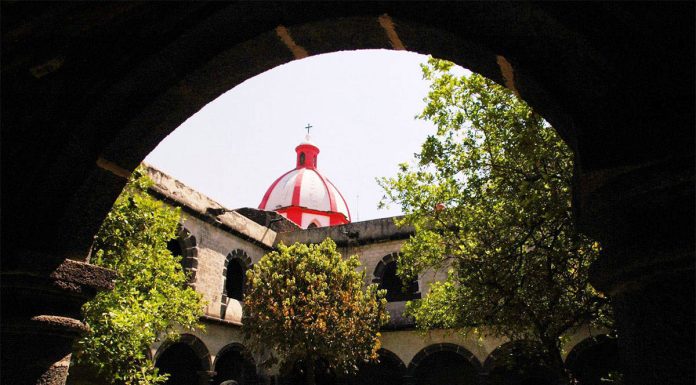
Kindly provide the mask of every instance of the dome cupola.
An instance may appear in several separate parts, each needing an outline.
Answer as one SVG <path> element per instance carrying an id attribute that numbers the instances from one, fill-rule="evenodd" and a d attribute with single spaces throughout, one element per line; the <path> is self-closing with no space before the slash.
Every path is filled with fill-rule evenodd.
<path id="1" fill-rule="evenodd" d="M 331 181 L 317 170 L 317 160 L 320 149 L 312 142 L 308 133 L 303 141 L 295 148 L 296 154 L 296 167 L 282 175 L 272 183 L 264 195 L 258 209 L 269 211 L 275 211 L 292 221 L 303 228 L 331 226 L 350 223 L 351 219 L 347 203 L 341 194 Z"/>

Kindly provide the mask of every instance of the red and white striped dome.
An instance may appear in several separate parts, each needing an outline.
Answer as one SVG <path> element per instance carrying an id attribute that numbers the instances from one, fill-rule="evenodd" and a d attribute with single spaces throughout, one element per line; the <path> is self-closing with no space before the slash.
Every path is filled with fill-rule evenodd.
<path id="1" fill-rule="evenodd" d="M 296 147 L 297 159 L 296 168 L 287 172 L 278 178 L 269 188 L 266 192 L 258 209 L 270 211 L 275 211 L 296 223 L 301 228 L 330 226 L 348 223 L 352 220 L 347 203 L 336 187 L 316 169 L 319 150 L 311 141 L 308 134 L 303 142 Z"/>

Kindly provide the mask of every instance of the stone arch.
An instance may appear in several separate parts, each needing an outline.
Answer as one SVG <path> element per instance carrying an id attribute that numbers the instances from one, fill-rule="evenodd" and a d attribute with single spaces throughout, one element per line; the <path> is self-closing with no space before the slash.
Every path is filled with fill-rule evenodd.
<path id="1" fill-rule="evenodd" d="M 208 349 L 204 342 L 194 335 L 190 334 L 182 334 L 178 339 L 165 341 L 157 350 L 154 356 L 154 360 L 157 361 L 163 352 L 172 345 L 179 343 L 189 346 L 196 354 L 200 361 L 201 367 L 205 370 L 211 370 L 212 366 L 212 360 Z"/>
<path id="2" fill-rule="evenodd" d="M 482 370 L 482 365 L 475 355 L 462 346 L 450 343 L 440 343 L 425 347 L 418 352 L 412 359 L 408 366 L 407 375 L 417 384 L 424 384 L 428 382 L 428 379 L 422 377 L 426 375 L 435 376 L 441 375 L 454 376 L 458 378 L 443 378 L 434 380 L 443 385 L 448 385 L 448 380 L 457 382 L 461 382 L 465 377 L 470 384 L 477 384 L 479 381 L 479 376 Z M 433 364 L 439 362 L 447 364 L 440 357 L 447 354 L 450 358 L 455 357 L 462 361 L 465 365 L 458 368 L 460 372 L 456 373 L 455 372 L 451 362 L 449 369 L 433 371 L 432 368 L 426 369 L 425 367 Z"/>
<path id="3" fill-rule="evenodd" d="M 195 380 L 199 384 L 203 385 L 209 382 L 212 373 L 212 363 L 211 356 L 207 347 L 198 337 L 190 334 L 183 334 L 178 339 L 165 341 L 157 351 L 154 358 L 155 366 L 164 370 L 171 369 L 172 376 L 168 382 L 183 385 Z"/>
<path id="4" fill-rule="evenodd" d="M 399 254 L 398 252 L 394 252 L 383 257 L 374 269 L 372 282 L 378 284 L 379 288 L 387 290 L 387 301 L 392 302 L 416 299 L 421 297 L 419 287 L 419 283 L 417 279 L 411 282 L 406 287 L 401 280 L 396 274 L 396 266 Z"/>
<path id="5" fill-rule="evenodd" d="M 483 371 L 488 377 L 488 385 L 523 385 L 530 384 L 551 385 L 553 382 L 553 376 L 547 368 L 540 363 L 539 351 L 543 348 L 537 343 L 529 340 L 520 340 L 503 343 L 492 352 L 488 356 L 484 362 L 483 367 Z"/>
<path id="6" fill-rule="evenodd" d="M 401 358 L 395 353 L 389 350 L 384 348 L 380 348 L 378 351 L 378 355 L 381 357 L 385 357 L 391 360 L 396 363 L 398 367 L 406 371 L 407 368 L 405 364 Z"/>
<path id="7" fill-rule="evenodd" d="M 215 373 L 212 384 L 217 385 L 224 381 L 232 379 L 237 381 L 241 385 L 257 384 L 260 380 L 258 374 L 255 360 L 249 351 L 240 343 L 234 342 L 223 347 L 217 354 L 213 365 Z M 241 361 L 235 363 L 234 367 L 229 367 L 230 362 Z"/>
<path id="8" fill-rule="evenodd" d="M 235 15 L 233 8 L 226 8 L 214 17 L 193 27 L 185 41 L 174 41 L 157 54 L 177 58 L 186 62 L 188 71 L 175 80 L 169 76 L 173 63 L 166 61 L 154 61 L 146 68 L 136 68 L 110 86 L 116 89 L 137 87 L 145 99 L 139 102 L 144 108 L 117 115 L 120 119 L 100 120 L 122 104 L 135 103 L 134 99 L 91 103 L 106 111 L 92 114 L 85 113 L 84 128 L 102 127 L 111 132 L 97 166 L 87 176 L 85 183 L 97 183 L 89 179 L 106 173 L 123 177 L 129 174 L 163 138 L 209 102 L 245 80 L 282 64 L 308 56 L 345 50 L 374 49 L 405 49 L 450 60 L 485 76 L 500 84 L 512 87 L 556 128 L 571 146 L 576 142 L 568 137 L 574 127 L 558 102 L 543 85 L 517 72 L 504 56 L 504 51 L 491 42 L 476 42 L 440 27 L 439 23 L 421 24 L 389 16 L 386 9 L 374 14 L 366 9 L 361 16 L 346 16 L 336 8 L 316 19 L 306 19 L 289 28 L 281 25 L 269 25 L 236 40 L 214 39 L 224 43 L 205 56 L 187 57 L 181 53 L 191 51 L 191 44 L 209 47 L 210 37 L 206 31 L 215 30 L 219 32 L 229 30 L 230 24 L 222 21 Z M 118 186 L 96 184 L 92 189 L 78 190 L 77 201 L 104 200 L 89 226 L 84 225 L 82 231 L 64 235 L 70 238 L 79 237 L 91 238 L 109 209 L 105 201 L 112 201 L 122 188 Z M 396 24 L 406 40 L 397 44 L 392 31 Z M 249 56 L 255 57 L 253 66 L 240 64 Z M 85 243 L 85 252 L 90 244 Z M 143 84 L 143 77 L 149 80 Z"/>
<path id="9" fill-rule="evenodd" d="M 379 362 L 360 363 L 358 366 L 359 370 L 355 375 L 347 377 L 343 383 L 346 385 L 395 385 L 403 383 L 403 379 L 407 372 L 407 368 L 399 356 L 386 349 L 382 348 L 378 350 Z"/>
<path id="10" fill-rule="evenodd" d="M 222 272 L 223 280 L 221 302 L 221 316 L 223 319 L 227 309 L 228 298 L 232 298 L 241 301 L 243 300 L 243 294 L 245 283 L 245 272 L 252 267 L 252 260 L 243 249 L 235 249 L 227 255 Z M 231 292 L 227 293 L 229 289 Z"/>
<path id="11" fill-rule="evenodd" d="M 182 259 L 181 261 L 182 267 L 187 276 L 187 283 L 194 289 L 197 281 L 198 259 L 198 247 L 196 238 L 187 228 L 179 224 L 176 238 L 172 239 L 168 244 L 168 248 L 174 253 L 173 246 L 177 247 Z"/>
<path id="12" fill-rule="evenodd" d="M 601 334 L 596 336 L 591 336 L 583 340 L 573 347 L 567 356 L 565 362 L 565 366 L 572 374 L 575 379 L 579 381 L 579 385 L 602 385 L 601 378 L 607 376 L 609 372 L 618 370 L 620 364 L 617 343 L 617 339 L 605 334 Z"/>

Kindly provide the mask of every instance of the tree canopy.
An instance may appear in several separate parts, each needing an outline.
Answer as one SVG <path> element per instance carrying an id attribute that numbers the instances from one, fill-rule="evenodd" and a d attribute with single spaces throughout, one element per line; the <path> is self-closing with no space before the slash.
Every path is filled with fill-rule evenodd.
<path id="1" fill-rule="evenodd" d="M 515 340 L 533 340 L 544 348 L 546 364 L 561 371 L 561 336 L 579 325 L 606 320 L 608 300 L 589 285 L 588 268 L 597 257 L 601 246 L 574 229 L 571 208 L 571 185 L 574 154 L 546 121 L 510 91 L 477 74 L 459 77 L 451 74 L 452 63 L 431 58 L 422 68 L 424 77 L 431 83 L 424 110 L 417 118 L 432 121 L 438 132 L 427 137 L 413 164 L 402 164 L 396 177 L 379 179 L 386 193 L 382 204 L 398 203 L 406 215 L 397 224 L 414 226 L 415 234 L 403 245 L 398 272 L 407 280 L 429 268 L 446 269 L 450 272 L 446 281 L 434 283 L 425 299 L 409 303 L 408 310 L 420 328 L 464 328 L 481 327 L 485 332 Z"/>
<path id="2" fill-rule="evenodd" d="M 251 349 L 258 354 L 266 357 L 263 365 L 303 363 L 308 384 L 315 382 L 314 370 L 320 362 L 341 373 L 351 373 L 356 371 L 358 362 L 376 359 L 380 344 L 379 328 L 389 320 L 383 291 L 378 291 L 376 285 L 365 286 L 364 273 L 356 270 L 361 265 L 356 255 L 344 260 L 336 249 L 335 243 L 328 238 L 319 244 L 307 245 L 299 243 L 288 246 L 280 244 L 277 250 L 267 254 L 247 272 L 248 285 L 244 304 L 243 331 Z"/>
<path id="3" fill-rule="evenodd" d="M 89 368 L 103 379 L 115 384 L 153 384 L 163 382 L 167 377 L 159 374 L 145 352 L 159 338 L 176 338 L 176 328 L 190 329 L 200 326 L 198 321 L 203 309 L 200 295 L 186 285 L 186 277 L 179 260 L 181 256 L 174 256 L 167 248 L 167 242 L 176 237 L 180 216 L 179 210 L 168 207 L 147 194 L 147 188 L 153 184 L 144 174 L 142 169 L 137 169 L 104 221 L 96 236 L 90 263 L 115 270 L 118 274 L 113 291 L 99 293 L 93 300 L 84 305 L 85 319 L 91 330 L 87 335 L 77 341 L 74 358 L 77 364 Z"/>

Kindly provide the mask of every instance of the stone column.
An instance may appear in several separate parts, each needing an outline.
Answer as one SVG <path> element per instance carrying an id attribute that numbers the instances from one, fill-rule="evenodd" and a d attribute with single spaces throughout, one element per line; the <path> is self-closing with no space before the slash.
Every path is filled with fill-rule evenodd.
<path id="1" fill-rule="evenodd" d="M 402 384 L 405 385 L 414 385 L 416 384 L 416 380 L 414 376 L 410 375 L 407 374 L 402 377 Z"/>
<path id="2" fill-rule="evenodd" d="M 483 371 L 478 373 L 478 384 L 481 385 L 487 385 L 488 383 L 489 374 L 487 371 Z"/>
<path id="3" fill-rule="evenodd" d="M 217 373 L 214 371 L 210 371 L 205 370 L 201 371 L 198 371 L 197 373 L 199 377 L 199 381 L 198 385 L 210 385 L 212 382 L 214 378 Z"/>
<path id="4" fill-rule="evenodd" d="M 619 350 L 624 369 L 625 384 L 694 384 L 694 215 L 694 180 L 693 159 L 676 159 L 643 166 L 581 176 L 579 197 L 580 228 L 601 241 L 603 249 L 602 257 L 592 266 L 591 283 L 610 296 L 614 304 Z"/>
<path id="5" fill-rule="evenodd" d="M 81 262 L 65 260 L 52 271 L 31 270 L 14 267 L 3 269 L 1 278 L 2 298 L 2 318 L 1 322 L 2 342 L 2 383 L 18 385 L 64 385 L 67 376 L 73 343 L 75 339 L 88 329 L 81 321 L 81 306 L 99 291 L 112 289 L 115 272 Z M 24 261 L 37 261 L 36 266 L 43 266 L 40 261 L 50 260 L 50 256 L 23 251 L 20 255 L 12 255 L 11 258 Z"/>

